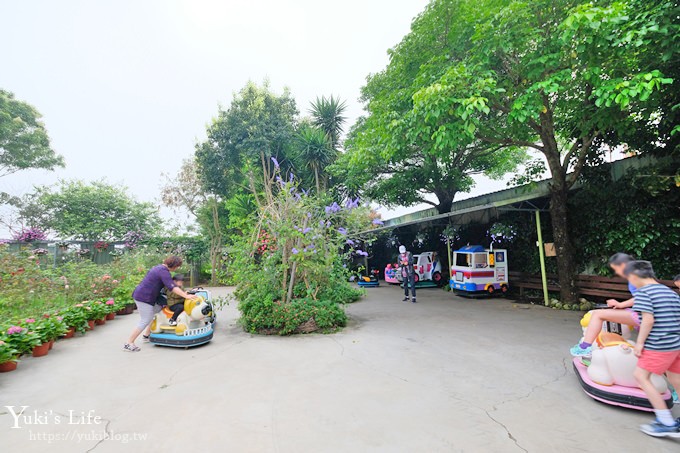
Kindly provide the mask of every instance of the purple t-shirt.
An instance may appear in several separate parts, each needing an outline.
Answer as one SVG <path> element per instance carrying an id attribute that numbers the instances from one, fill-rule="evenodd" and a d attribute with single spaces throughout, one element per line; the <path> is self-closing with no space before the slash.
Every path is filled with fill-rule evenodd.
<path id="1" fill-rule="evenodd" d="M 140 284 L 135 289 L 133 293 L 133 300 L 154 305 L 163 287 L 166 287 L 169 292 L 176 287 L 170 273 L 169 269 L 163 265 L 159 265 L 150 269 Z"/>

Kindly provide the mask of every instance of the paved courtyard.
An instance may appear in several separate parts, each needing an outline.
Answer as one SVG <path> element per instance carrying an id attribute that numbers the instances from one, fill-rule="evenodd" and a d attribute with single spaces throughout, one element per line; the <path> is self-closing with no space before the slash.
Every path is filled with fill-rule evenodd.
<path id="1" fill-rule="evenodd" d="M 210 452 L 460 452 L 680 451 L 680 441 L 651 439 L 638 431 L 637 426 L 649 420 L 649 415 L 599 404 L 583 394 L 573 373 L 567 351 L 579 335 L 579 314 L 513 304 L 505 300 L 467 300 L 436 289 L 420 290 L 417 304 L 401 302 L 400 288 L 382 287 L 368 290 L 368 297 L 346 308 L 352 320 L 347 328 L 337 334 L 288 337 L 268 337 L 248 335 L 236 324 L 238 313 L 234 304 L 223 309 L 212 344 L 184 351 L 150 346 L 135 354 L 121 352 L 120 346 L 137 320 L 137 314 L 117 318 L 83 337 L 59 342 L 47 357 L 23 359 L 16 372 L 0 375 L 0 451 L 5 452 L 157 452 L 161 451 Z M 20 429 L 11 429 L 15 420 L 6 406 L 29 406 L 24 413 L 34 418 L 19 421 Z"/>

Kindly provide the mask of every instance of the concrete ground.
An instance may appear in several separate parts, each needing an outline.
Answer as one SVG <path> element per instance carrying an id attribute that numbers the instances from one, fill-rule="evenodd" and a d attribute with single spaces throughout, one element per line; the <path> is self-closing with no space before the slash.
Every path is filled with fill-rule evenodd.
<path id="1" fill-rule="evenodd" d="M 506 300 L 467 300 L 436 289 L 421 290 L 416 304 L 402 302 L 399 287 L 369 288 L 367 298 L 346 308 L 352 320 L 347 328 L 336 334 L 287 337 L 268 337 L 246 334 L 236 323 L 238 313 L 234 304 L 223 309 L 212 344 L 186 351 L 148 346 L 136 354 L 121 352 L 121 344 L 138 319 L 136 314 L 117 318 L 83 337 L 59 341 L 48 357 L 22 359 L 17 371 L 0 375 L 0 451 L 5 452 L 148 452 L 169 451 L 200 452 L 461 452 L 680 451 L 680 441 L 653 439 L 639 432 L 636 426 L 651 419 L 649 415 L 596 403 L 582 392 L 573 373 L 567 351 L 579 336 L 579 314 L 518 305 Z M 4 406 L 28 406 L 16 430 L 11 410 Z"/>

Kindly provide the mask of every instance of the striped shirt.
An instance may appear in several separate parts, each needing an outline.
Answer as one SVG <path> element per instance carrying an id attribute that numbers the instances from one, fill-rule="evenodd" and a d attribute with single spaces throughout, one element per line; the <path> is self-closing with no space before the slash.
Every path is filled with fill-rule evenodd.
<path id="1" fill-rule="evenodd" d="M 635 301 L 633 306 L 633 310 L 641 313 L 651 313 L 654 317 L 654 324 L 645 342 L 645 349 L 656 351 L 669 351 L 680 350 L 680 296 L 662 284 L 655 283 L 638 288 L 635 294 Z"/>

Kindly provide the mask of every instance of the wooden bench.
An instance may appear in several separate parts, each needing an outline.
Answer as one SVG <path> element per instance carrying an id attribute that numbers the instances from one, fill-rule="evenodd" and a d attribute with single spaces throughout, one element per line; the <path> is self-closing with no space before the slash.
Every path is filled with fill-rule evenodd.
<path id="1" fill-rule="evenodd" d="M 591 296 L 606 299 L 612 298 L 620 300 L 625 300 L 631 297 L 626 280 L 619 277 L 614 277 L 591 275 L 579 274 L 576 278 L 576 284 L 579 294 L 583 296 Z M 509 272 L 509 284 L 510 288 L 519 288 L 521 296 L 524 294 L 524 289 L 530 289 L 543 290 L 541 274 L 531 274 L 519 272 Z M 548 291 L 553 292 L 559 292 L 560 288 L 557 275 L 553 274 L 547 274 L 548 286 Z M 660 280 L 658 281 L 677 292 L 678 291 L 673 282 L 669 280 Z"/>

